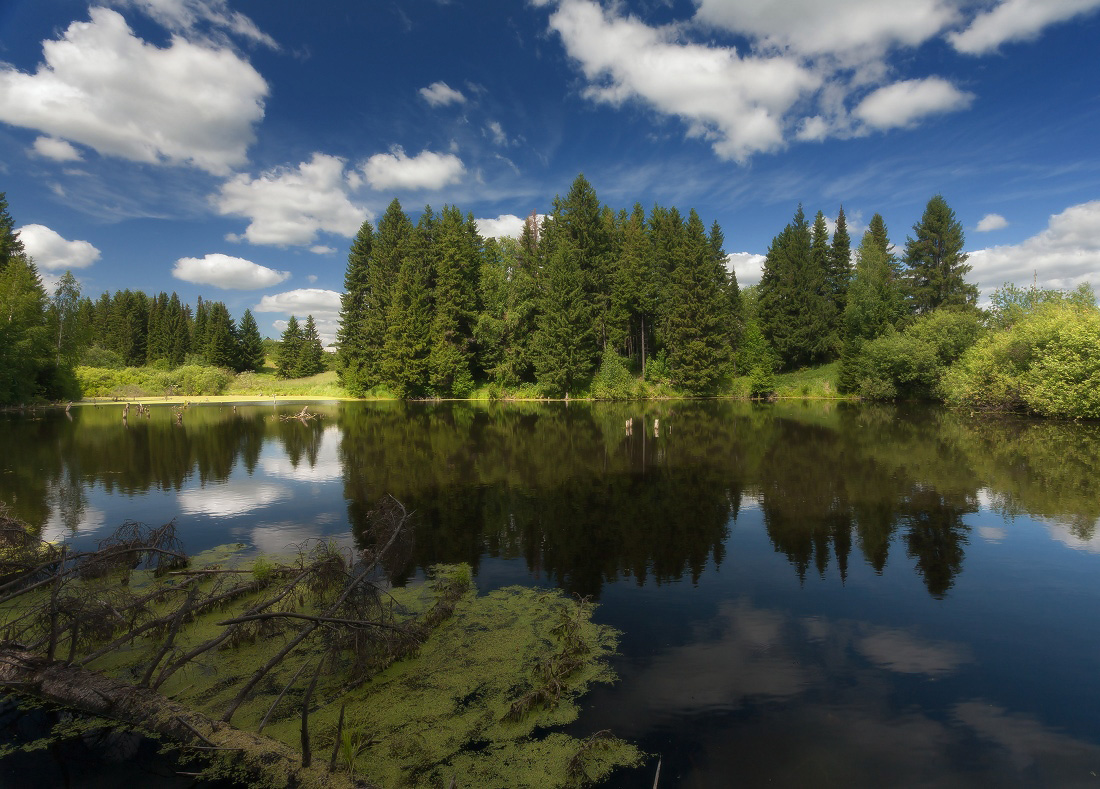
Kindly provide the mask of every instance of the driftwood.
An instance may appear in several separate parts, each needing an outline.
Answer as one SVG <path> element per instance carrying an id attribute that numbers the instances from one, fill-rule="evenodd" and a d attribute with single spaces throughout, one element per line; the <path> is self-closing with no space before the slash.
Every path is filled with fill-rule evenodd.
<path id="1" fill-rule="evenodd" d="M 301 766 L 301 755 L 291 747 L 270 738 L 240 730 L 196 712 L 153 691 L 57 661 L 52 661 L 13 646 L 0 649 L 0 685 L 15 686 L 19 693 L 30 695 L 96 716 L 129 724 L 219 757 L 232 759 L 234 772 L 249 782 L 274 786 L 329 787 L 364 787 L 369 785 L 342 774 L 330 773 L 327 769 Z"/>

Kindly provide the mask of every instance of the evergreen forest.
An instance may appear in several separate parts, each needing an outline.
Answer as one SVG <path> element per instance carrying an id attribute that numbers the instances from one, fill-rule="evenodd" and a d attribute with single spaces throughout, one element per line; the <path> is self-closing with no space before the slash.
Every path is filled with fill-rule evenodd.
<path id="1" fill-rule="evenodd" d="M 831 224 L 820 209 L 810 219 L 802 204 L 769 244 L 759 285 L 740 289 L 717 221 L 707 226 L 694 209 L 634 204 L 629 210 L 603 205 L 584 175 L 578 175 L 566 195 L 553 198 L 550 214 L 528 216 L 520 238 L 482 238 L 472 215 L 454 206 L 424 207 L 415 223 L 395 198 L 376 224 L 364 221 L 350 247 L 334 353 L 324 351 L 313 316 L 290 316 L 279 342 L 263 339 L 249 310 L 236 323 L 223 302 L 198 300 L 193 308 L 173 293 L 105 292 L 93 302 L 68 271 L 49 295 L 17 236 L 5 198 L 0 195 L 0 404 L 77 399 L 102 370 L 212 368 L 237 373 L 273 368 L 279 378 L 298 379 L 333 368 L 340 387 L 348 396 L 413 398 L 532 397 L 772 396 L 782 375 L 806 368 L 825 369 L 823 395 L 878 400 L 937 399 L 973 409 L 1012 410 L 1056 416 L 1100 419 L 1100 312 L 1088 286 L 1065 291 L 1005 284 L 982 310 L 969 275 L 963 227 L 942 195 L 934 195 L 904 241 L 892 241 L 882 216 L 875 213 L 861 239 L 853 243 L 842 205 Z"/>

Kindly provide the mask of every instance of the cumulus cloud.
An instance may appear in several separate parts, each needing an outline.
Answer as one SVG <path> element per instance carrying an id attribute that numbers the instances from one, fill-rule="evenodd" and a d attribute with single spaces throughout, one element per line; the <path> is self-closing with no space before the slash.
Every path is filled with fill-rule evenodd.
<path id="1" fill-rule="evenodd" d="M 216 253 L 206 255 L 202 258 L 185 257 L 178 260 L 172 270 L 172 277 L 191 283 L 210 285 L 224 289 L 249 290 L 272 286 L 281 283 L 290 277 L 290 272 L 275 270 L 241 258 Z"/>
<path id="2" fill-rule="evenodd" d="M 475 219 L 480 235 L 486 238 L 500 238 L 509 237 L 518 239 L 522 234 L 526 218 L 508 214 L 502 214 L 495 218 L 479 218 Z"/>
<path id="3" fill-rule="evenodd" d="M 752 153 L 777 149 L 784 144 L 784 116 L 799 99 L 821 87 L 822 77 L 803 66 L 794 58 L 779 56 L 740 56 L 736 49 L 679 42 L 676 29 L 653 29 L 634 17 L 618 17 L 590 0 L 563 0 L 549 18 L 551 28 L 559 34 L 569 55 L 578 63 L 589 83 L 584 93 L 589 99 L 616 106 L 635 99 L 662 113 L 679 117 L 687 124 L 689 136 L 706 138 L 721 158 L 745 161 Z"/>
<path id="4" fill-rule="evenodd" d="M 115 5 L 122 7 L 133 7 L 143 12 L 169 30 L 189 36 L 206 36 L 221 40 L 227 32 L 248 40 L 277 50 L 279 45 L 267 34 L 261 31 L 251 19 L 243 14 L 229 9 L 227 0 L 109 0 Z"/>
<path id="5" fill-rule="evenodd" d="M 37 267 L 50 271 L 62 271 L 68 269 L 77 269 L 89 267 L 101 257 L 100 251 L 88 241 L 79 240 L 69 241 L 50 228 L 39 224 L 30 224 L 15 230 L 27 253 L 34 261 Z"/>
<path id="6" fill-rule="evenodd" d="M 1002 229 L 1008 226 L 1007 220 L 1001 215 L 995 213 L 991 213 L 984 216 L 977 224 L 975 229 L 979 232 L 987 232 Z"/>
<path id="7" fill-rule="evenodd" d="M 1040 287 L 1071 289 L 1086 281 L 1095 289 L 1100 289 L 1100 199 L 1069 207 L 1050 218 L 1046 229 L 1021 243 L 995 246 L 971 252 L 968 262 L 972 267 L 971 276 L 985 294 L 1007 282 L 1019 284 L 1035 282 Z"/>
<path id="8" fill-rule="evenodd" d="M 262 119 L 268 86 L 259 73 L 230 48 L 192 42 L 175 35 L 167 48 L 159 48 L 136 37 L 121 15 L 112 9 L 91 7 L 89 22 L 73 22 L 60 39 L 43 42 L 44 61 L 33 75 L 0 65 L 0 121 L 86 145 L 103 155 L 152 164 L 189 164 L 214 174 L 226 174 L 246 161 L 246 150 L 254 139 L 253 126 Z"/>
<path id="9" fill-rule="evenodd" d="M 878 129 L 886 129 L 909 126 L 928 115 L 948 112 L 967 108 L 974 98 L 973 94 L 961 91 L 945 79 L 937 77 L 904 80 L 877 89 L 864 98 L 852 113 L 869 126 Z"/>
<path id="10" fill-rule="evenodd" d="M 1045 27 L 1100 9 L 1100 0 L 1003 0 L 992 8 L 977 15 L 964 30 L 949 35 L 948 39 L 958 52 L 975 55 L 995 51 L 1002 43 L 1034 39 Z"/>
<path id="11" fill-rule="evenodd" d="M 291 167 L 274 168 L 253 178 L 241 173 L 224 184 L 213 201 L 220 214 L 243 216 L 251 220 L 242 237 L 251 243 L 285 246 L 311 244 L 322 231 L 348 237 L 353 236 L 369 215 L 366 209 L 350 202 L 349 191 L 353 185 L 344 171 L 344 159 L 326 154 L 314 153 L 310 161 Z"/>
<path id="12" fill-rule="evenodd" d="M 766 259 L 764 255 L 747 252 L 737 252 L 727 255 L 728 265 L 735 273 L 739 287 L 746 287 L 758 284 L 761 278 L 763 266 Z"/>
<path id="13" fill-rule="evenodd" d="M 339 322 L 340 294 L 334 291 L 314 288 L 305 288 L 264 296 L 252 311 L 259 313 L 277 313 L 285 316 L 294 315 L 301 319 L 306 316 L 312 315 L 323 345 L 328 346 L 334 343 Z M 287 322 L 283 319 L 273 321 L 272 325 L 280 334 L 285 328 Z"/>
<path id="14" fill-rule="evenodd" d="M 361 167 L 369 185 L 376 190 L 395 189 L 423 189 L 434 190 L 460 181 L 465 172 L 465 167 L 460 158 L 452 153 L 442 154 L 426 150 L 412 158 L 408 157 L 400 146 L 394 146 L 389 153 L 381 153 L 371 156 Z"/>
<path id="15" fill-rule="evenodd" d="M 432 106 L 445 106 L 451 104 L 460 104 L 465 103 L 466 97 L 459 91 L 453 89 L 444 82 L 438 81 L 428 86 L 419 89 L 420 96 Z"/>
<path id="16" fill-rule="evenodd" d="M 78 150 L 67 141 L 45 136 L 41 136 L 35 139 L 32 148 L 33 152 L 39 156 L 61 162 L 72 161 L 81 161 L 82 157 Z"/>
<path id="17" fill-rule="evenodd" d="M 761 47 L 778 50 L 791 50 L 804 55 L 836 55 L 849 62 L 878 57 L 894 45 L 916 46 L 936 35 L 957 20 L 958 14 L 953 3 L 942 0 L 835 0 L 825 3 L 815 0 L 786 0 L 777 3 L 772 0 L 696 0 L 698 20 L 733 32 L 752 35 Z"/>
<path id="18" fill-rule="evenodd" d="M 338 251 L 335 247 L 324 245 L 314 245 L 310 247 L 309 251 L 315 254 L 322 255 L 330 255 Z"/>

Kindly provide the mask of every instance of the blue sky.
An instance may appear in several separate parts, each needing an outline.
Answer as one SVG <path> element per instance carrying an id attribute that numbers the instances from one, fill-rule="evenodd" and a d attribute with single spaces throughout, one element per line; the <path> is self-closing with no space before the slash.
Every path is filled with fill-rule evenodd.
<path id="1" fill-rule="evenodd" d="M 350 239 L 364 219 L 376 220 L 395 195 L 414 219 L 425 205 L 454 204 L 478 218 L 483 235 L 514 234 L 530 211 L 545 213 L 581 171 L 613 209 L 672 204 L 721 223 L 739 282 L 753 284 L 770 239 L 789 221 L 799 203 L 832 219 L 843 203 L 855 242 L 875 211 L 884 215 L 892 240 L 902 245 L 932 194 L 942 193 L 965 227 L 974 280 L 986 295 L 1004 281 L 1071 287 L 1084 280 L 1100 288 L 1100 0 L 599 0 L 336 2 L 197 0 L 0 0 L 0 190 L 48 285 L 71 267 L 87 295 L 125 288 L 223 300 L 238 317 L 250 306 L 265 333 L 276 335 L 288 315 L 312 313 L 332 336 Z"/>

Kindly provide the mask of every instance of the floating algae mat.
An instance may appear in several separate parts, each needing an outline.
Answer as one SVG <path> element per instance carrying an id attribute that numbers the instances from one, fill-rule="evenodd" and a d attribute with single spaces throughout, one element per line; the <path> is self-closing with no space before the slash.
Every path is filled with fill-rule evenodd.
<path id="1" fill-rule="evenodd" d="M 267 672 L 232 713 L 232 725 L 301 748 L 303 708 L 308 711 L 308 735 L 315 763 L 335 764 L 337 772 L 350 773 L 385 787 L 537 787 L 582 785 L 601 779 L 617 767 L 640 763 L 639 750 L 603 731 L 583 740 L 564 734 L 560 727 L 577 719 L 580 699 L 592 683 L 615 681 L 607 661 L 617 646 L 617 632 L 590 620 L 594 605 L 562 594 L 513 586 L 480 596 L 472 587 L 468 565 L 434 567 L 428 582 L 389 590 L 372 587 L 381 635 L 362 649 L 362 627 L 350 635 L 333 616 Z M 234 564 L 232 550 L 224 548 L 195 558 L 190 567 L 209 568 L 189 585 L 189 599 L 218 596 L 225 587 L 260 582 L 261 587 L 190 616 L 172 614 L 184 609 L 179 575 L 156 579 L 149 573 L 131 573 L 126 594 L 147 596 L 160 585 L 178 587 L 168 598 L 152 600 L 148 617 L 162 617 L 164 625 L 95 658 L 86 666 L 133 683 L 147 682 L 165 667 L 227 631 L 225 622 L 252 611 L 276 589 L 288 591 L 264 618 L 236 628 L 230 638 L 166 676 L 157 689 L 167 697 L 215 719 L 222 718 L 257 671 L 294 640 L 305 619 L 325 616 L 309 584 L 288 581 L 301 566 L 264 558 Z M 117 579 L 81 581 L 88 599 Z M 232 776 L 231 762 L 215 761 L 208 774 Z M 329 579 L 329 597 L 354 575 L 337 574 Z"/>

